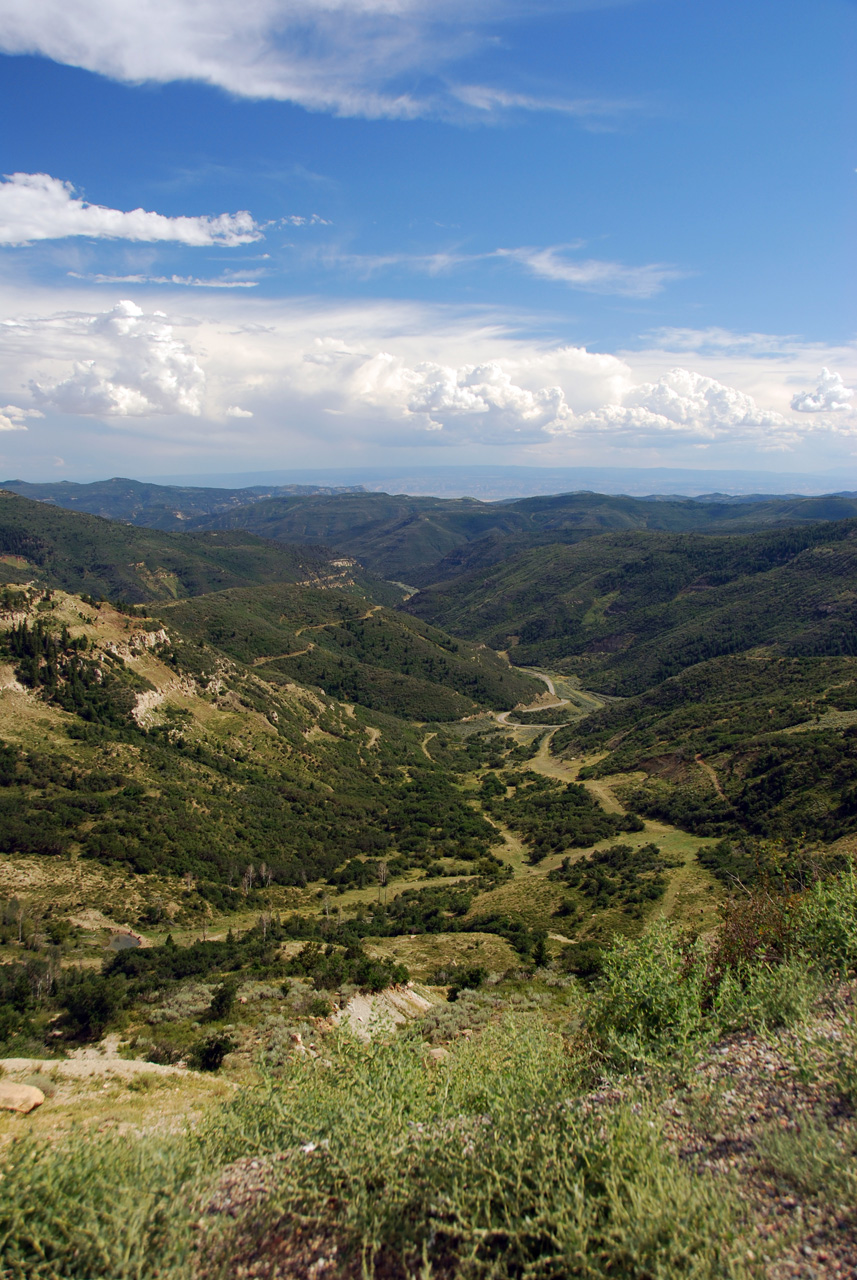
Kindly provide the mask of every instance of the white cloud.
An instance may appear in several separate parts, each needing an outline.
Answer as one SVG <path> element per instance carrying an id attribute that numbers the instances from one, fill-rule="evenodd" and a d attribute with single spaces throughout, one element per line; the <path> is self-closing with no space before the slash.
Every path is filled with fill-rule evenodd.
<path id="1" fill-rule="evenodd" d="M 854 389 L 847 387 L 841 375 L 823 367 L 815 392 L 804 391 L 796 393 L 792 398 L 791 403 L 792 410 L 803 413 L 815 413 L 827 411 L 842 411 L 853 407 L 851 403 L 855 395 Z"/>
<path id="2" fill-rule="evenodd" d="M 497 256 L 506 257 L 522 265 L 537 277 L 566 284 L 572 287 L 590 292 L 644 298 L 659 292 L 667 281 L 680 278 L 683 273 L 665 264 L 647 264 L 640 266 L 630 266 L 620 263 L 594 259 L 570 259 L 563 253 L 569 246 L 503 249 L 497 251 Z"/>
<path id="3" fill-rule="evenodd" d="M 377 273 L 399 268 L 432 276 L 493 257 L 494 253 L 476 254 L 464 254 L 447 251 L 422 254 L 403 252 L 391 252 L 383 254 L 366 254 L 343 252 L 335 247 L 325 246 L 319 249 L 309 250 L 306 256 L 328 268 L 345 270 L 363 278 L 369 278 Z"/>
<path id="4" fill-rule="evenodd" d="M 328 268 L 344 269 L 366 278 L 387 270 L 399 268 L 432 276 L 496 259 L 509 261 L 522 266 L 540 278 L 558 282 L 583 291 L 641 298 L 648 297 L 660 291 L 667 282 L 681 277 L 683 273 L 664 264 L 647 264 L 636 266 L 596 259 L 571 259 L 565 255 L 569 249 L 580 248 L 580 244 L 544 248 L 522 247 L 469 254 L 447 250 L 423 254 L 400 252 L 381 254 L 358 254 L 343 252 L 331 246 L 310 249 L 306 255 Z"/>
<path id="5" fill-rule="evenodd" d="M 0 431 L 26 431 L 25 419 L 30 418 L 40 418 L 44 416 L 40 411 L 33 409 L 24 409 L 12 404 L 0 407 Z"/>
<path id="6" fill-rule="evenodd" d="M 300 227 L 305 226 L 331 226 L 333 222 L 316 214 L 309 215 L 311 216 L 295 215 L 289 215 L 279 220 L 280 224 Z"/>
<path id="7" fill-rule="evenodd" d="M 199 288 L 240 289 L 254 288 L 258 286 L 258 280 L 227 279 L 222 277 L 209 279 L 176 275 L 166 276 L 149 276 L 141 274 L 114 276 L 99 274 L 88 276 L 75 272 L 68 272 L 69 277 L 84 280 L 89 280 L 98 285 L 135 284 L 154 285 L 169 285 Z"/>
<path id="8" fill-rule="evenodd" d="M 239 6 L 228 0 L 136 0 L 133 5 L 101 0 L 4 0 L 0 14 L 0 48 L 10 54 L 38 54 L 127 82 L 197 80 L 245 97 L 289 100 L 309 108 L 347 115 L 411 118 L 423 114 L 465 110 L 483 116 L 511 109 L 563 111 L 580 116 L 614 114 L 617 104 L 534 97 L 486 87 L 450 85 L 449 67 L 495 42 L 498 23 L 534 9 L 569 10 L 568 0 L 525 5 L 519 0 L 390 0 L 246 0 Z M 436 87 L 417 92 L 413 87 L 429 76 Z M 573 8 L 593 7 L 579 0 Z"/>
<path id="9" fill-rule="evenodd" d="M 582 118 L 616 116 L 638 105 L 627 101 L 590 98 L 573 99 L 517 93 L 483 85 L 457 85 L 451 90 L 458 100 L 482 113 L 488 114 L 499 109 L 506 110 L 549 111 Z"/>
<path id="10" fill-rule="evenodd" d="M 51 317 L 43 321 L 18 322 L 16 328 L 37 337 L 37 345 L 45 349 L 53 342 L 75 351 L 71 374 L 59 379 L 33 378 L 29 385 L 36 403 L 68 414 L 126 418 L 176 414 L 201 415 L 205 388 L 205 374 L 187 344 L 177 338 L 162 311 L 148 315 L 133 302 L 121 301 L 109 311 L 87 315 L 69 314 Z"/>
<path id="11" fill-rule="evenodd" d="M 776 361 L 767 353 L 691 356 L 659 351 L 613 354 L 547 343 L 520 334 L 525 317 L 384 300 L 337 303 L 314 298 L 280 300 L 242 292 L 193 292 L 193 313 L 175 311 L 175 294 L 163 293 L 145 309 L 128 302 L 104 308 L 100 289 L 75 287 L 76 311 L 51 309 L 70 296 L 34 286 L 20 292 L 0 286 L 0 404 L 27 405 L 20 389 L 31 387 L 31 403 L 47 415 L 29 439 L 44 442 L 45 454 L 73 455 L 76 440 L 90 439 L 90 457 L 106 457 L 105 428 L 122 425 L 109 467 L 121 469 L 120 449 L 158 449 L 191 461 L 205 457 L 215 470 L 238 465 L 342 465 L 365 449 L 413 449 L 415 458 L 447 445 L 451 460 L 476 461 L 482 449 L 505 449 L 504 460 L 538 464 L 579 462 L 696 465 L 702 448 L 711 465 L 744 467 L 770 450 L 790 450 L 794 466 L 847 463 L 857 435 L 857 415 L 850 412 L 791 413 L 787 407 L 796 387 L 807 386 L 822 362 L 815 346 Z M 847 381 L 856 357 L 845 348 L 824 353 L 827 368 L 839 368 Z M 18 430 L 27 422 L 25 413 L 0 410 Z M 136 463 L 139 474 L 156 469 L 151 460 Z"/>
<path id="12" fill-rule="evenodd" d="M 646 335 L 661 350 L 699 354 L 785 357 L 796 345 L 805 351 L 807 344 L 803 343 L 794 335 L 780 335 L 755 332 L 739 334 L 715 325 L 703 330 L 677 327 L 664 327 Z"/>
<path id="13" fill-rule="evenodd" d="M 558 429 L 579 433 L 601 433 L 622 439 L 625 443 L 639 446 L 652 443 L 689 442 L 708 444 L 722 440 L 733 442 L 751 440 L 763 448 L 788 448 L 798 439 L 793 424 L 778 412 L 760 407 L 751 396 L 704 375 L 681 368 L 673 368 L 654 383 L 643 383 L 630 388 L 619 403 L 609 403 L 576 418 Z"/>
<path id="14" fill-rule="evenodd" d="M 149 242 L 164 241 L 178 242 L 190 246 L 235 246 L 261 239 L 262 233 L 248 212 L 195 217 L 169 217 L 141 209 L 125 212 L 89 203 L 75 195 L 72 184 L 42 173 L 32 174 L 17 173 L 5 176 L 0 183 L 0 244 L 22 245 L 41 240 L 79 236 Z"/>
<path id="15" fill-rule="evenodd" d="M 360 401 L 396 412 L 428 432 L 446 432 L 448 436 L 498 443 L 529 441 L 541 438 L 544 431 L 565 421 L 572 415 L 560 386 L 540 387 L 533 391 L 516 382 L 511 371 L 500 361 L 456 367 L 427 362 L 412 367 L 385 351 L 365 360 L 352 377 L 351 391 Z"/>

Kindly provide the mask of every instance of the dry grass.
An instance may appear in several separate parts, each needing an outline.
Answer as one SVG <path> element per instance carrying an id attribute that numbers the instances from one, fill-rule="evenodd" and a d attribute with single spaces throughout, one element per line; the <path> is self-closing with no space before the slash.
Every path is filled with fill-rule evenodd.
<path id="1" fill-rule="evenodd" d="M 501 974 L 519 967 L 520 959 L 512 947 L 503 939 L 493 934 L 477 933 L 451 933 L 447 934 L 425 934 L 387 938 L 367 939 L 366 949 L 370 954 L 393 959 L 404 964 L 415 979 L 422 981 L 430 980 L 439 969 L 461 966 L 482 965 L 492 973 Z"/>

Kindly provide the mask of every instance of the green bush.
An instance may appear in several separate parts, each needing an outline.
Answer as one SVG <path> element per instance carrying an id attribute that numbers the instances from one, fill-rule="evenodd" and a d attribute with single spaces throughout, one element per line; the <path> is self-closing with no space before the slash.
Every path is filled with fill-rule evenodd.
<path id="1" fill-rule="evenodd" d="M 485 966 L 474 965 L 458 969 L 453 972 L 448 998 L 450 1002 L 456 1001 L 462 991 L 478 989 L 485 981 L 488 976 L 488 970 Z"/>
<path id="2" fill-rule="evenodd" d="M 213 1032 L 197 1041 L 193 1046 L 188 1057 L 188 1066 L 194 1070 L 210 1072 L 219 1070 L 226 1055 L 236 1047 L 234 1039 L 225 1032 Z"/>
<path id="3" fill-rule="evenodd" d="M 227 1017 L 233 1008 L 237 993 L 237 983 L 233 980 L 220 984 L 213 992 L 207 1016 L 212 1020 L 221 1020 Z"/>
<path id="4" fill-rule="evenodd" d="M 801 897 L 798 915 L 798 934 L 800 947 L 824 970 L 843 977 L 857 968 L 857 878 L 853 862 L 844 873 L 817 882 Z"/>
<path id="5" fill-rule="evenodd" d="M 750 1028 L 761 1033 L 770 1028 L 794 1024 L 807 1016 L 821 989 L 820 975 L 802 958 L 798 957 L 777 965 L 759 964 L 753 965 L 741 964 L 727 971 L 722 977 L 713 1000 L 712 1018 L 721 1033 Z"/>
<path id="6" fill-rule="evenodd" d="M 671 924 L 660 920 L 637 940 L 620 939 L 602 956 L 602 986 L 592 1009 L 592 1026 L 603 1049 L 620 1069 L 633 1070 L 667 1055 L 680 1059 L 686 1058 L 709 1033 L 704 1012 L 706 966 L 704 945 L 700 942 L 688 943 Z"/>
<path id="7" fill-rule="evenodd" d="M 765 1173 L 774 1175 L 802 1193 L 834 1201 L 846 1197 L 852 1200 L 857 1183 L 857 1164 L 853 1136 L 834 1137 L 827 1124 L 810 1115 L 804 1118 L 797 1130 L 785 1129 L 779 1124 L 767 1125 L 754 1135 L 754 1143 Z"/>
<path id="8" fill-rule="evenodd" d="M 127 988 L 123 977 L 107 977 L 91 972 L 77 971 L 67 979 L 62 992 L 61 1000 L 67 1012 L 69 1027 L 73 1035 L 86 1040 L 98 1039 L 109 1023 L 125 1002 Z"/>

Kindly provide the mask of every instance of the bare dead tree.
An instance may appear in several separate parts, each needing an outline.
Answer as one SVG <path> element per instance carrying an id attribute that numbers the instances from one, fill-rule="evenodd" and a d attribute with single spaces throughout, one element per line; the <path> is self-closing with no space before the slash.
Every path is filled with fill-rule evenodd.
<path id="1" fill-rule="evenodd" d="M 381 893 L 382 887 L 385 891 L 384 900 L 386 904 L 386 887 L 389 876 L 389 871 L 387 861 L 383 859 L 379 861 L 377 869 L 377 876 L 379 888 L 378 900 L 381 901 Z"/>

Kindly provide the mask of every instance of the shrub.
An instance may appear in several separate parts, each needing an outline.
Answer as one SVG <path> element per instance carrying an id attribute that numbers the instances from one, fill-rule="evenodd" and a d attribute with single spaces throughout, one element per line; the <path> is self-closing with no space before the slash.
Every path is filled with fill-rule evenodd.
<path id="1" fill-rule="evenodd" d="M 824 971 L 835 973 L 843 977 L 857 968 L 857 876 L 852 862 L 846 871 L 827 879 L 817 881 L 800 899 L 797 923 L 799 945 Z"/>
<path id="2" fill-rule="evenodd" d="M 770 1028 L 794 1024 L 807 1016 L 821 989 L 821 981 L 817 972 L 799 957 L 774 965 L 762 963 L 736 965 L 723 975 L 713 998 L 712 1016 L 720 1031 L 726 1032 L 748 1028 L 762 1032 Z"/>
<path id="3" fill-rule="evenodd" d="M 208 1012 L 208 1017 L 212 1020 L 221 1020 L 228 1017 L 235 1003 L 237 992 L 237 983 L 233 980 L 224 982 L 214 990 Z"/>
<path id="4" fill-rule="evenodd" d="M 563 950 L 560 957 L 560 967 L 565 971 L 585 980 L 594 978 L 601 972 L 604 956 L 604 948 L 598 943 L 591 941 L 569 944 Z"/>
<path id="5" fill-rule="evenodd" d="M 699 942 L 690 943 L 670 924 L 660 920 L 638 940 L 619 939 L 604 955 L 602 962 L 602 986 L 591 1012 L 592 1028 L 605 1053 L 622 1069 L 636 1069 L 648 1062 L 670 1055 L 682 1060 L 704 1039 L 709 1029 L 705 1026 L 704 1003 L 706 970 L 704 945 Z"/>
<path id="6" fill-rule="evenodd" d="M 451 986 L 447 997 L 450 1002 L 456 1001 L 463 990 L 476 990 L 484 983 L 488 976 L 488 970 L 485 966 L 475 965 L 454 970 Z"/>
<path id="7" fill-rule="evenodd" d="M 236 1043 L 231 1036 L 223 1032 L 214 1032 L 197 1041 L 193 1046 L 188 1057 L 188 1065 L 194 1070 L 211 1072 L 219 1070 L 226 1055 L 236 1047 Z"/>
<path id="8" fill-rule="evenodd" d="M 99 1038 L 108 1024 L 125 1002 L 126 985 L 122 977 L 110 978 L 97 974 L 78 971 L 67 979 L 61 998 L 67 1012 L 70 1029 L 73 1035 L 89 1040 Z"/>
<path id="9" fill-rule="evenodd" d="M 148 1141 L 92 1131 L 43 1144 L 26 1138 L 11 1144 L 3 1156 L 0 1183 L 0 1274 L 9 1280 L 149 1280 L 157 1267 L 163 1276 L 185 1274 L 191 1254 L 190 1205 L 180 1192 L 193 1171 L 194 1153 L 183 1139 Z"/>
<path id="10" fill-rule="evenodd" d="M 755 1146 L 764 1169 L 778 1177 L 805 1194 L 820 1195 L 829 1200 L 835 1200 L 844 1194 L 851 1197 L 857 1184 L 857 1167 L 854 1160 L 854 1140 L 836 1139 L 826 1124 L 811 1116 L 806 1116 L 797 1130 L 788 1130 L 777 1124 L 765 1126 L 754 1135 Z"/>

